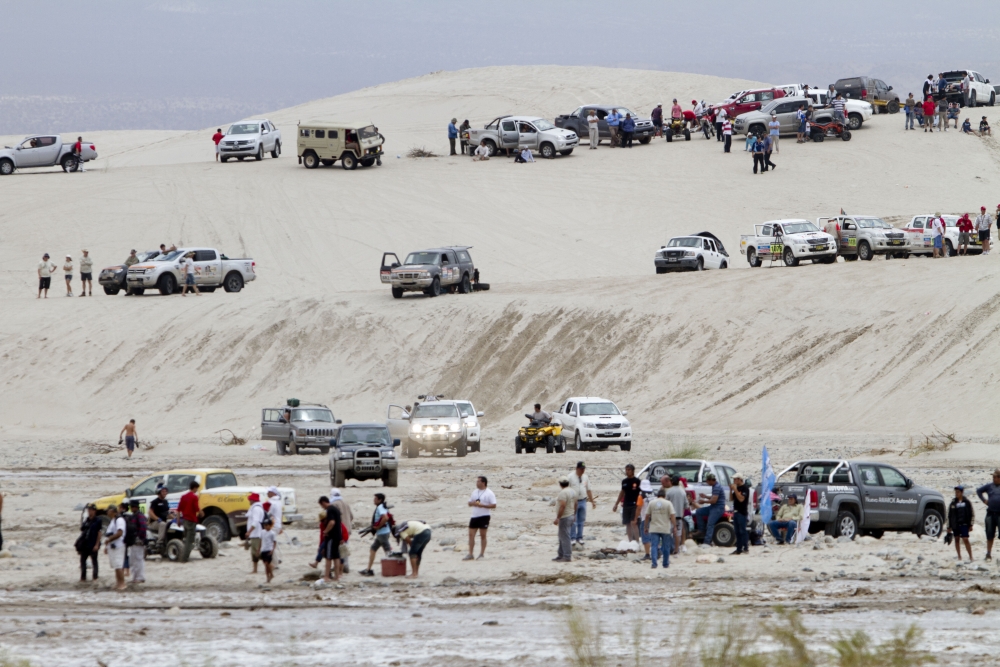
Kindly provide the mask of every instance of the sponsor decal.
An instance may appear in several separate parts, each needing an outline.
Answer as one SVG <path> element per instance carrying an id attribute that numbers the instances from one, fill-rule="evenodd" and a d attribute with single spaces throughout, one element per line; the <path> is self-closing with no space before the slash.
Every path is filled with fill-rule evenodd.
<path id="1" fill-rule="evenodd" d="M 828 509 L 828 502 L 827 498 L 826 491 L 821 491 L 820 496 L 819 503 L 819 507 L 822 511 Z"/>
<path id="2" fill-rule="evenodd" d="M 882 497 L 871 497 L 866 502 L 886 504 L 902 504 L 913 505 L 917 504 L 917 500 L 912 498 L 898 498 L 890 496 L 884 496 Z"/>
<path id="3" fill-rule="evenodd" d="M 850 486 L 836 485 L 830 485 L 826 487 L 826 491 L 833 493 L 847 493 L 854 494 L 856 491 L 855 487 Z"/>
<path id="4" fill-rule="evenodd" d="M 771 254 L 775 254 L 779 255 L 783 253 L 784 245 L 780 243 L 771 243 L 769 248 Z"/>

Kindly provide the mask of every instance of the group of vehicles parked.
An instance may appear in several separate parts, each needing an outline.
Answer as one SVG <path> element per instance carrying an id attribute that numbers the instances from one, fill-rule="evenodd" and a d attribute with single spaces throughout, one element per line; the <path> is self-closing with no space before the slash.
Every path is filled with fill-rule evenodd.
<path id="1" fill-rule="evenodd" d="M 121 291 L 134 296 L 143 295 L 147 289 L 157 289 L 162 296 L 180 292 L 186 281 L 185 259 L 192 253 L 194 284 L 202 292 L 214 292 L 218 287 L 228 292 L 240 292 L 247 282 L 256 280 L 255 261 L 251 258 L 230 258 L 216 249 L 203 247 L 184 247 L 171 249 L 165 252 L 158 250 L 135 253 L 139 262 L 129 265 L 124 263 L 107 267 L 100 271 L 98 281 L 107 295 L 116 295 Z"/>

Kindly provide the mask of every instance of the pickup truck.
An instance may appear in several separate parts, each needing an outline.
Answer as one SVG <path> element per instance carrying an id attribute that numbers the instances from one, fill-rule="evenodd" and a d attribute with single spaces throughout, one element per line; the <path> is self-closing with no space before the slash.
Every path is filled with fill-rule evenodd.
<path id="1" fill-rule="evenodd" d="M 493 120 L 482 129 L 468 129 L 470 146 L 477 146 L 484 141 L 492 156 L 502 149 L 515 149 L 520 150 L 526 148 L 536 151 L 544 158 L 551 159 L 557 155 L 570 155 L 579 142 L 579 137 L 575 132 L 557 127 L 545 119 L 534 116 L 501 116 Z"/>
<path id="2" fill-rule="evenodd" d="M 779 123 L 779 134 L 784 135 L 797 133 L 799 124 L 797 113 L 800 107 L 812 100 L 814 107 L 813 122 L 824 123 L 832 122 L 834 110 L 826 104 L 827 96 L 825 91 L 814 91 L 810 90 L 808 98 L 803 96 L 785 97 L 772 101 L 757 111 L 748 112 L 738 116 L 733 123 L 734 132 L 741 135 L 754 134 L 762 136 L 769 132 L 769 124 L 773 113 Z M 848 116 L 848 124 L 852 131 L 859 128 L 873 116 L 872 106 L 867 102 L 847 100 L 845 110 Z"/>
<path id="3" fill-rule="evenodd" d="M 276 442 L 276 449 L 279 456 L 299 454 L 303 449 L 314 448 L 325 454 L 330 453 L 330 438 L 336 438 L 342 421 L 335 418 L 333 413 L 326 405 L 302 403 L 297 399 L 289 399 L 283 408 L 266 408 L 262 410 L 261 439 Z"/>
<path id="4" fill-rule="evenodd" d="M 555 120 L 556 127 L 572 130 L 579 137 L 589 138 L 589 123 L 588 119 L 590 111 L 594 110 L 598 118 L 598 141 L 611 139 L 610 130 L 606 120 L 607 115 L 616 108 L 623 119 L 629 113 L 635 122 L 634 138 L 641 144 L 649 144 L 655 134 L 655 128 L 650 118 L 641 118 L 634 112 L 624 106 L 604 105 L 592 105 L 581 106 L 571 113 L 558 116 Z"/>
<path id="5" fill-rule="evenodd" d="M 144 478 L 121 493 L 100 498 L 91 502 L 97 507 L 98 515 L 105 516 L 108 507 L 119 504 L 126 499 L 138 498 L 143 505 L 147 505 L 156 497 L 156 487 L 161 483 L 166 485 L 168 492 L 167 499 L 172 509 L 176 508 L 181 496 L 189 491 L 190 482 L 198 481 L 200 485 L 199 496 L 200 507 L 204 514 L 201 524 L 205 526 L 206 532 L 218 542 L 226 541 L 245 532 L 246 514 L 250 506 L 248 494 L 252 492 L 260 494 L 262 500 L 266 499 L 266 486 L 238 485 L 235 474 L 229 469 L 180 469 L 160 472 Z M 277 487 L 282 501 L 282 524 L 288 524 L 302 519 L 302 515 L 297 513 L 295 488 Z"/>
<path id="6" fill-rule="evenodd" d="M 990 84 L 990 80 L 979 73 L 971 70 L 945 71 L 942 75 L 946 82 L 945 96 L 949 102 L 956 102 L 963 106 L 974 107 L 986 104 L 993 107 L 997 98 L 995 88 Z M 966 83 L 966 77 L 971 77 L 971 82 Z"/>
<path id="7" fill-rule="evenodd" d="M 73 151 L 75 141 L 64 143 L 60 135 L 36 135 L 27 137 L 15 147 L 6 147 L 0 151 L 0 175 L 11 175 L 17 169 L 59 166 L 66 172 L 75 172 L 80 166 L 80 161 Z M 97 158 L 96 148 L 92 142 L 82 141 L 81 155 L 83 163 Z"/>
<path id="8" fill-rule="evenodd" d="M 829 536 L 853 538 L 860 534 L 881 538 L 885 531 L 910 532 L 934 538 L 939 537 L 945 530 L 946 505 L 943 495 L 936 490 L 917 485 L 897 469 L 884 463 L 842 460 L 807 460 L 794 463 L 777 476 L 774 492 L 782 499 L 794 492 L 809 512 L 809 533 L 824 532 Z"/>
<path id="9" fill-rule="evenodd" d="M 911 220 L 901 231 L 908 237 L 908 254 L 933 255 L 933 236 L 931 230 L 931 221 L 935 216 L 928 214 L 913 216 Z M 959 245 L 959 231 L 957 225 L 959 215 L 942 215 L 946 225 L 944 239 L 944 248 L 947 256 L 956 256 Z M 977 255 L 982 253 L 982 243 L 979 239 L 977 233 L 973 231 L 970 238 L 968 253 Z"/>
<path id="10" fill-rule="evenodd" d="M 122 262 L 122 264 L 105 267 L 100 271 L 98 281 L 103 288 L 105 293 L 109 295 L 116 295 L 124 289 L 127 294 L 126 278 L 128 266 Z M 152 260 L 161 254 L 160 250 L 154 250 L 137 253 L 137 257 L 140 263 Z"/>
<path id="11" fill-rule="evenodd" d="M 745 91 L 734 99 L 730 98 L 724 102 L 713 105 L 715 109 L 721 109 L 725 110 L 727 117 L 732 119 L 742 114 L 757 110 L 775 100 L 786 96 L 785 91 L 779 88 L 766 88 Z"/>
<path id="12" fill-rule="evenodd" d="M 227 292 L 240 292 L 246 282 L 255 280 L 255 262 L 250 258 L 231 259 L 215 249 L 194 247 L 185 247 L 157 257 L 153 260 L 136 264 L 127 269 L 126 285 L 131 294 L 140 295 L 147 289 L 157 288 L 162 295 L 168 295 L 180 291 L 185 279 L 182 261 L 187 253 L 194 251 L 195 283 L 201 292 L 212 292 L 220 286 Z"/>
<path id="13" fill-rule="evenodd" d="M 262 160 L 265 153 L 269 153 L 272 158 L 278 158 L 281 151 L 282 140 L 280 131 L 267 119 L 241 121 L 230 126 L 219 145 L 219 154 L 221 162 L 226 162 L 231 158 L 235 158 L 240 161 L 247 157 L 252 157 L 258 161 Z"/>
<path id="14" fill-rule="evenodd" d="M 553 421 L 558 420 L 562 427 L 560 438 L 560 449 L 564 452 L 567 448 L 566 440 L 568 436 L 572 442 L 569 447 L 578 451 L 589 449 L 607 450 L 610 445 L 618 445 L 621 451 L 630 451 L 633 434 L 630 422 L 626 417 L 628 410 L 621 411 L 612 401 L 597 397 L 569 397 L 552 415 Z"/>
<path id="15" fill-rule="evenodd" d="M 837 245 L 834 237 L 822 231 L 811 222 L 800 219 L 783 219 L 755 225 L 755 233 L 751 235 L 740 235 L 740 251 L 746 258 L 751 267 L 760 267 L 764 260 L 783 261 L 787 267 L 795 267 L 803 260 L 811 260 L 828 264 L 837 262 Z"/>
<path id="16" fill-rule="evenodd" d="M 415 403 L 411 412 L 398 405 L 389 405 L 387 412 L 387 423 L 392 437 L 400 439 L 403 444 L 403 453 L 409 458 L 417 458 L 422 450 L 439 454 L 446 450 L 453 450 L 458 457 L 465 457 L 469 451 L 468 428 L 461 412 L 459 401 L 441 399 L 435 396 L 419 396 L 422 402 Z"/>
<path id="17" fill-rule="evenodd" d="M 720 240 L 708 231 L 690 235 L 671 238 L 666 246 L 661 246 L 654 256 L 654 264 L 656 273 L 661 274 L 674 271 L 689 270 L 701 271 L 711 269 L 723 269 L 728 268 L 729 255 L 725 250 Z"/>
<path id="18" fill-rule="evenodd" d="M 909 242 L 904 232 L 875 216 L 849 215 L 817 218 L 817 226 L 838 240 L 838 253 L 847 261 L 861 260 L 870 261 L 876 255 L 883 255 L 888 259 L 894 257 L 907 258 Z"/>
<path id="19" fill-rule="evenodd" d="M 405 262 L 400 263 L 395 253 L 384 253 L 380 273 L 381 282 L 390 284 L 393 298 L 400 299 L 405 292 L 421 292 L 430 297 L 435 297 L 444 292 L 458 292 L 463 294 L 488 289 L 488 285 L 479 285 L 478 272 L 468 251 L 472 246 L 449 246 L 408 253 Z"/>
<path id="20" fill-rule="evenodd" d="M 371 479 L 382 480 L 383 486 L 396 487 L 398 482 L 398 461 L 395 451 L 402 441 L 398 438 L 392 438 L 386 423 L 354 423 L 341 426 L 335 437 L 329 440 L 331 451 L 329 462 L 331 486 L 339 488 L 345 487 L 347 479 L 366 480 Z"/>

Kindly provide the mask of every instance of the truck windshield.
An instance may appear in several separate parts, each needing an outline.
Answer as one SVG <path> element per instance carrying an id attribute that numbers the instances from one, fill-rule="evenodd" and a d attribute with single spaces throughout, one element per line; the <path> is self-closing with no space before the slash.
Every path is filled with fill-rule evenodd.
<path id="1" fill-rule="evenodd" d="M 415 252 L 408 255 L 404 263 L 407 265 L 437 265 L 440 261 L 440 253 L 430 252 Z"/>
<path id="2" fill-rule="evenodd" d="M 337 443 L 338 445 L 369 444 L 391 445 L 391 441 L 389 433 L 387 429 L 383 427 L 373 427 L 371 428 L 356 428 L 342 429 Z"/>
<path id="3" fill-rule="evenodd" d="M 231 135 L 246 134 L 258 134 L 260 130 L 259 124 L 255 123 L 243 123 L 239 124 L 235 124 L 230 127 L 227 134 Z"/>
<path id="4" fill-rule="evenodd" d="M 618 114 L 623 118 L 627 115 L 631 115 L 634 120 L 638 118 L 637 114 L 629 109 L 621 107 L 617 107 Z"/>
<path id="5" fill-rule="evenodd" d="M 334 418 L 332 412 L 325 409 L 293 409 L 291 416 L 292 421 L 307 422 L 315 421 L 316 422 L 323 422 L 334 423 Z"/>
<path id="6" fill-rule="evenodd" d="M 690 482 L 697 482 L 699 472 L 702 466 L 700 462 L 685 461 L 681 462 L 665 461 L 658 461 L 651 466 L 648 479 L 653 483 L 659 483 L 660 478 L 666 475 L 671 477 L 678 476 L 684 478 Z"/>
<path id="7" fill-rule="evenodd" d="M 156 261 L 172 261 L 182 255 L 187 251 L 180 250 L 170 252 L 164 255 L 160 255 L 155 258 Z"/>
<path id="8" fill-rule="evenodd" d="M 857 218 L 858 226 L 861 228 L 869 229 L 874 228 L 882 228 L 882 220 L 875 218 Z"/>
<path id="9" fill-rule="evenodd" d="M 792 234 L 812 232 L 816 232 L 820 230 L 811 222 L 801 222 L 799 223 L 787 223 L 782 225 L 784 234 Z"/>
<path id="10" fill-rule="evenodd" d="M 369 126 L 362 128 L 357 131 L 359 136 L 361 140 L 376 138 L 380 135 L 377 130 L 373 125 L 369 125 Z"/>
<path id="11" fill-rule="evenodd" d="M 620 413 L 616 406 L 610 402 L 601 402 L 597 403 L 584 403 L 580 404 L 580 415 L 583 416 L 608 415 L 619 415 Z"/>
<path id="12" fill-rule="evenodd" d="M 701 238 L 674 238 L 669 241 L 668 247 L 702 247 Z"/>
<path id="13" fill-rule="evenodd" d="M 532 121 L 532 123 L 538 131 L 546 131 L 556 129 L 554 125 L 546 120 L 542 119 L 536 119 Z"/>
<path id="14" fill-rule="evenodd" d="M 455 418 L 459 417 L 458 408 L 453 404 L 435 404 L 422 404 L 415 407 L 412 414 L 412 418 Z"/>

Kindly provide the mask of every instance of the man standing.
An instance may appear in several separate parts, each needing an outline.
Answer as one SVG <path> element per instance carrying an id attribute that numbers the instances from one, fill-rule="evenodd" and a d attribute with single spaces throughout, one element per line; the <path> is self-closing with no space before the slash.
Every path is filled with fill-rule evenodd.
<path id="1" fill-rule="evenodd" d="M 726 112 L 724 108 L 715 109 L 714 122 L 716 130 L 717 141 L 723 141 L 723 127 L 727 117 Z M 725 152 L 729 152 L 728 148 Z"/>
<path id="2" fill-rule="evenodd" d="M 214 143 L 215 147 L 215 161 L 219 161 L 220 155 L 220 150 L 219 145 L 224 136 L 222 133 L 221 128 L 218 128 L 212 139 Z"/>
<path id="3" fill-rule="evenodd" d="M 127 531 L 127 543 L 129 560 L 132 577 L 132 583 L 144 583 L 145 544 L 147 537 L 147 520 L 145 515 L 140 512 L 140 501 L 136 497 L 129 500 L 130 514 L 127 520 L 128 527 L 131 529 Z"/>
<path id="4" fill-rule="evenodd" d="M 937 258 L 943 256 L 943 247 L 944 223 L 940 213 L 937 212 L 931 222 L 933 241 L 933 258 Z"/>
<path id="5" fill-rule="evenodd" d="M 797 143 L 804 143 L 805 139 L 806 125 L 806 116 L 805 105 L 801 104 L 796 114 L 796 118 L 798 123 L 797 134 Z"/>
<path id="6" fill-rule="evenodd" d="M 340 511 L 332 504 L 328 503 L 325 508 L 326 514 L 326 519 L 321 550 L 325 563 L 323 580 L 328 583 L 339 579 L 342 572 L 342 563 L 339 549 L 342 537 L 342 520 Z"/>
<path id="7" fill-rule="evenodd" d="M 933 75 L 929 74 L 926 81 L 923 84 L 922 94 L 922 98 L 926 100 L 931 93 L 932 87 L 932 83 Z"/>
<path id="8" fill-rule="evenodd" d="M 766 135 L 763 140 L 763 145 L 764 167 L 766 171 L 768 168 L 773 169 L 777 167 L 771 160 L 771 155 L 773 147 L 773 139 L 771 135 Z"/>
<path id="9" fill-rule="evenodd" d="M 617 109 L 612 109 L 611 113 L 605 118 L 609 129 L 610 137 L 610 147 L 616 147 L 619 145 L 619 128 L 621 120 L 621 117 L 618 113 Z"/>
<path id="10" fill-rule="evenodd" d="M 84 160 L 82 154 L 82 137 L 78 137 L 77 141 L 73 144 L 72 151 L 76 157 L 78 166 L 78 171 L 81 173 L 85 172 L 84 164 Z"/>
<path id="11" fill-rule="evenodd" d="M 182 296 L 186 296 L 189 288 L 193 290 L 195 294 L 200 296 L 200 292 L 195 282 L 195 268 L 193 258 L 195 254 L 193 250 L 184 255 L 183 263 L 185 275 L 185 283 L 182 292 Z"/>
<path id="12" fill-rule="evenodd" d="M 476 482 L 476 489 L 472 492 L 468 505 L 473 508 L 469 525 L 469 552 L 462 560 L 473 560 L 476 531 L 480 533 L 480 553 L 477 559 L 483 559 L 487 543 L 487 533 L 491 516 L 491 510 L 496 507 L 496 496 L 488 487 L 487 478 L 479 475 Z"/>
<path id="13" fill-rule="evenodd" d="M 588 500 L 596 510 L 596 504 L 589 485 L 589 479 L 586 474 L 586 467 L 584 461 L 577 461 L 575 473 L 569 476 L 570 486 L 576 494 L 575 513 L 573 528 L 571 534 L 571 541 L 583 546 L 583 531 L 586 518 L 586 505 Z"/>
<path id="14" fill-rule="evenodd" d="M 0 491 L 0 551 L 4 550 L 3 549 L 2 524 L 3 504 L 3 500 L 6 494 Z"/>
<path id="15" fill-rule="evenodd" d="M 987 505 L 985 524 L 987 543 L 987 553 L 985 559 L 990 562 L 993 543 L 1000 526 L 1000 467 L 993 471 L 992 483 L 988 483 L 976 489 L 976 496 Z"/>
<path id="16" fill-rule="evenodd" d="M 924 117 L 924 132 L 933 132 L 933 122 L 935 110 L 935 105 L 931 96 L 927 95 L 922 105 Z"/>
<path id="17" fill-rule="evenodd" d="M 372 567 L 379 548 L 383 550 L 386 555 L 390 555 L 391 549 L 389 540 L 391 527 L 388 520 L 390 515 L 385 500 L 385 495 L 381 493 L 375 493 L 373 499 L 375 507 L 370 526 L 375 538 L 370 547 L 368 568 L 359 573 L 364 576 L 374 576 Z"/>
<path id="18" fill-rule="evenodd" d="M 774 152 L 779 152 L 780 122 L 777 120 L 776 113 L 772 112 L 771 116 L 771 120 L 768 124 L 769 130 L 769 134 Z"/>
<path id="19" fill-rule="evenodd" d="M 46 298 L 51 284 L 51 275 L 58 268 L 54 264 L 50 262 L 50 254 L 44 253 L 42 259 L 37 268 L 37 272 L 39 279 L 39 286 L 37 298 L 41 298 L 44 290 L 44 298 Z"/>
<path id="20" fill-rule="evenodd" d="M 651 550 L 652 569 L 657 569 L 658 555 L 662 552 L 663 568 L 669 568 L 669 557 L 673 549 L 673 535 L 676 522 L 676 512 L 673 504 L 666 499 L 667 490 L 662 488 L 657 491 L 656 498 L 650 501 L 648 510 L 649 524 L 649 531 L 652 545 Z"/>
<path id="21" fill-rule="evenodd" d="M 617 514 L 618 506 L 622 505 L 622 523 L 626 528 L 627 540 L 639 542 L 641 538 L 637 524 L 637 503 L 640 492 L 640 481 L 635 475 L 634 465 L 630 463 L 625 466 L 626 476 L 621 483 L 621 490 L 612 510 Z"/>
<path id="22" fill-rule="evenodd" d="M 749 536 L 747 528 L 749 520 L 749 509 L 750 487 L 745 483 L 742 475 L 737 473 L 733 475 L 730 489 L 734 511 L 733 518 L 736 534 L 736 549 L 732 555 L 738 555 L 748 553 L 749 549 Z"/>
<path id="23" fill-rule="evenodd" d="M 457 121 L 457 118 L 452 118 L 447 130 L 450 147 L 450 155 L 456 155 L 456 140 L 458 137 L 458 130 L 456 125 Z"/>
<path id="24" fill-rule="evenodd" d="M 91 503 L 86 506 L 87 517 L 80 526 L 81 534 L 76 544 L 77 551 L 80 557 L 81 576 L 80 582 L 86 581 L 87 561 L 91 561 L 92 577 L 93 582 L 98 579 L 98 554 L 101 544 L 101 521 L 97 515 L 97 507 Z"/>
<path id="25" fill-rule="evenodd" d="M 559 480 L 560 491 L 556 498 L 557 516 L 553 523 L 558 526 L 558 539 L 559 545 L 557 555 L 552 561 L 559 562 L 568 562 L 572 561 L 571 542 L 570 538 L 575 515 L 574 510 L 576 495 L 574 491 L 569 488 L 570 482 L 568 478 L 564 477 Z"/>
<path id="26" fill-rule="evenodd" d="M 666 489 L 666 499 L 673 504 L 675 512 L 675 525 L 673 545 L 673 554 L 677 554 L 681 551 L 686 549 L 683 544 L 684 540 L 684 530 L 686 526 L 684 519 L 684 512 L 689 507 L 688 496 L 684 489 L 680 484 L 680 480 L 679 476 L 670 477 L 665 474 L 661 479 L 661 487 Z"/>
<path id="27" fill-rule="evenodd" d="M 683 111 L 676 98 L 674 98 L 672 102 L 671 113 L 671 121 L 683 119 Z"/>
<path id="28" fill-rule="evenodd" d="M 272 529 L 276 537 L 283 533 L 283 524 L 282 520 L 283 510 L 283 500 L 276 486 L 269 486 L 266 493 L 270 505 L 268 513 L 273 520 L 274 524 Z"/>
<path id="29" fill-rule="evenodd" d="M 904 130 L 914 130 L 914 108 L 916 104 L 916 101 L 911 92 L 904 103 L 905 118 L 904 123 Z"/>
<path id="30" fill-rule="evenodd" d="M 946 97 L 941 97 L 937 105 L 939 129 L 943 132 L 947 131 L 947 125 L 948 103 Z"/>
<path id="31" fill-rule="evenodd" d="M 119 439 L 119 445 L 122 445 L 122 437 L 124 433 L 124 439 L 127 450 L 127 458 L 130 459 L 135 448 L 137 435 L 135 419 L 131 419 L 123 428 L 120 432 Z"/>
<path id="32" fill-rule="evenodd" d="M 846 102 L 840 94 L 838 93 L 831 103 L 834 110 L 834 119 L 842 124 L 846 125 L 846 120 L 845 113 Z"/>
<path id="33" fill-rule="evenodd" d="M 590 145 L 590 149 L 596 150 L 600 142 L 599 131 L 599 119 L 595 109 L 590 109 L 587 119 Z"/>
<path id="34" fill-rule="evenodd" d="M 621 121 L 622 141 L 622 147 L 627 147 L 631 148 L 633 145 L 633 139 L 635 128 L 635 122 L 631 117 L 630 113 L 626 113 L 625 118 Z"/>
<path id="35" fill-rule="evenodd" d="M 651 120 L 654 126 L 654 136 L 657 137 L 662 136 L 663 114 L 662 104 L 658 104 L 651 113 Z"/>
<path id="36" fill-rule="evenodd" d="M 194 545 L 198 520 L 203 514 L 200 509 L 198 492 L 200 485 L 199 481 L 194 480 L 189 483 L 189 491 L 181 496 L 177 510 L 183 521 L 184 549 L 181 555 L 180 562 L 188 562 L 191 551 Z"/>
<path id="37" fill-rule="evenodd" d="M 724 153 L 731 153 L 732 130 L 732 126 L 729 120 L 724 117 L 720 130 L 724 138 Z"/>
<path id="38" fill-rule="evenodd" d="M 990 251 L 991 219 L 984 205 L 981 209 L 981 214 L 976 218 L 975 227 L 978 232 L 979 238 L 983 245 L 983 255 L 989 255 Z"/>
<path id="39" fill-rule="evenodd" d="M 460 152 L 463 156 L 466 154 L 469 143 L 468 138 L 471 127 L 470 120 L 464 120 L 459 128 Z"/>
<path id="40" fill-rule="evenodd" d="M 964 497 L 964 486 L 959 485 L 954 487 L 955 495 L 950 504 L 948 512 L 948 526 L 946 542 L 950 541 L 949 537 L 954 537 L 955 544 L 958 560 L 962 561 L 961 550 L 963 541 L 966 548 L 970 562 L 973 560 L 969 538 L 969 532 L 974 523 L 974 511 L 971 502 Z"/>
<path id="41" fill-rule="evenodd" d="M 107 508 L 107 515 L 109 519 L 109 523 L 105 533 L 105 552 L 109 557 L 110 567 L 115 570 L 116 584 L 116 590 L 125 590 L 125 576 L 124 572 L 125 552 L 124 539 L 126 528 L 124 519 L 120 517 L 117 506 L 113 505 Z"/>
<path id="42" fill-rule="evenodd" d="M 711 546 L 714 535 L 715 525 L 724 513 L 726 500 L 723 487 L 718 482 L 714 473 L 709 473 L 706 477 L 706 483 L 712 487 L 708 495 L 702 494 L 699 500 L 704 501 L 706 505 L 698 509 L 695 514 L 696 521 L 704 532 L 703 544 Z"/>
<path id="43" fill-rule="evenodd" d="M 80 261 L 81 297 L 86 296 L 89 286 L 90 296 L 92 296 L 92 274 L 93 260 L 89 256 L 89 251 L 85 249 L 82 252 L 82 257 Z"/>
<path id="44" fill-rule="evenodd" d="M 973 225 L 968 213 L 966 213 L 958 219 L 957 224 L 959 230 L 958 245 L 958 255 L 967 255 L 969 244 L 971 240 L 971 235 L 973 231 Z"/>
<path id="45" fill-rule="evenodd" d="M 751 150 L 753 157 L 753 173 L 758 174 L 758 163 L 760 167 L 760 173 L 762 174 L 766 172 L 767 168 L 764 157 L 764 142 L 759 137 L 755 137 L 751 146 Z"/>
<path id="46" fill-rule="evenodd" d="M 245 547 L 249 549 L 253 565 L 252 574 L 258 573 L 258 565 L 260 558 L 261 544 L 260 539 L 261 537 L 262 525 L 266 515 L 257 493 L 249 493 L 248 498 L 251 504 L 246 516 L 247 520 L 246 527 L 246 543 Z"/>
<path id="47" fill-rule="evenodd" d="M 156 496 L 151 502 L 148 511 L 148 519 L 147 523 L 148 529 L 156 529 L 158 543 L 161 548 L 165 546 L 164 540 L 169 520 L 169 503 L 166 499 L 167 493 L 167 487 L 162 483 L 157 485 L 156 490 Z"/>
<path id="48" fill-rule="evenodd" d="M 780 507 L 777 514 L 774 519 L 768 523 L 768 529 L 778 543 L 794 544 L 797 528 L 803 517 L 803 507 L 797 503 L 797 494 L 790 494 L 787 499 L 787 503 Z M 783 539 L 781 535 L 780 530 L 786 531 Z"/>

